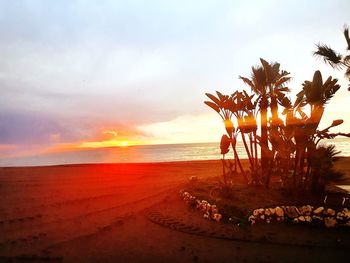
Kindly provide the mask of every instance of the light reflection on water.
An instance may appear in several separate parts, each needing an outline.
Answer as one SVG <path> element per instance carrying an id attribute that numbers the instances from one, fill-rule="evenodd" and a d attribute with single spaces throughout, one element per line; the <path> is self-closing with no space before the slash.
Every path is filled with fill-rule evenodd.
<path id="1" fill-rule="evenodd" d="M 178 161 L 201 160 L 216 160 L 221 158 L 219 143 L 199 143 L 197 144 L 185 144 L 163 145 L 132 146 L 128 147 L 117 147 L 72 151 L 27 157 L 15 158 L 4 158 L 0 159 L 0 166 L 23 166 L 46 165 L 84 163 L 115 163 L 146 162 L 163 162 Z M 340 156 L 350 156 L 350 138 L 341 139 L 337 139 L 330 141 L 325 141 L 326 144 L 336 144 L 337 150 L 341 151 Z M 241 158 L 247 158 L 242 142 L 237 142 L 237 152 Z M 227 154 L 227 158 L 234 158 L 231 151 Z"/>

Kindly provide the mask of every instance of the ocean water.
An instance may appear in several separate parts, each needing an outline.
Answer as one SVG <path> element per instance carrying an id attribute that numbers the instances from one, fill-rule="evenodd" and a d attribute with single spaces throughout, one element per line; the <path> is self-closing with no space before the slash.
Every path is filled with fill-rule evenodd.
<path id="1" fill-rule="evenodd" d="M 0 166 L 28 166 L 49 165 L 68 164 L 91 163 L 112 163 L 155 162 L 189 161 L 192 160 L 217 160 L 221 158 L 219 143 L 196 143 L 194 144 L 150 145 L 121 147 L 112 147 L 96 149 L 91 149 L 68 151 L 57 153 L 53 153 L 42 155 L 30 156 L 14 158 L 0 158 Z M 340 156 L 350 156 L 350 138 L 338 138 L 331 141 L 324 141 L 325 144 L 335 144 L 337 150 L 341 151 Z M 247 158 L 242 141 L 237 143 L 237 151 L 240 157 Z M 227 154 L 227 158 L 233 158 L 232 152 Z"/>

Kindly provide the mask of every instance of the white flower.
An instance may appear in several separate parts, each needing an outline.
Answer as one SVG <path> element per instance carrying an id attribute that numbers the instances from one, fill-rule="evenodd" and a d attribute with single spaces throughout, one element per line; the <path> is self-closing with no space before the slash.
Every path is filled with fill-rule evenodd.
<path id="1" fill-rule="evenodd" d="M 222 219 L 222 215 L 218 213 L 217 213 L 213 215 L 213 219 L 217 221 L 218 222 Z"/>

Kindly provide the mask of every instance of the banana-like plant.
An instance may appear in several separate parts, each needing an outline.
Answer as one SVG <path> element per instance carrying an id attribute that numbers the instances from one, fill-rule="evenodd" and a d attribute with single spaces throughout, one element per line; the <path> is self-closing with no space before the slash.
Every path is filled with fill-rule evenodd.
<path id="1" fill-rule="evenodd" d="M 296 129 L 295 135 L 296 147 L 296 152 L 294 172 L 294 183 L 298 183 L 298 187 L 307 187 L 306 183 L 302 182 L 309 182 L 309 176 L 311 173 L 310 163 L 305 173 L 304 166 L 306 156 L 311 156 L 316 153 L 317 139 L 318 132 L 317 129 L 324 113 L 325 107 L 327 103 L 334 95 L 338 91 L 341 85 L 337 84 L 337 79 L 333 79 L 331 76 L 323 83 L 322 75 L 320 71 L 315 71 L 312 81 L 304 81 L 302 91 L 298 92 L 294 107 L 298 113 L 299 112 L 302 117 L 301 125 Z M 310 110 L 309 117 L 303 110 L 307 105 Z M 328 127 L 326 131 L 335 126 L 341 124 L 337 120 L 333 126 Z"/>
<path id="2" fill-rule="evenodd" d="M 253 184 L 261 184 L 261 178 L 259 178 L 260 172 L 259 174 L 258 168 L 259 166 L 257 156 L 257 144 L 256 135 L 257 127 L 256 116 L 256 112 L 258 100 L 253 101 L 254 95 L 250 95 L 245 91 L 240 92 L 236 90 L 231 96 L 234 106 L 231 110 L 236 118 L 238 124 L 238 128 L 241 134 L 241 136 L 250 164 L 250 168 L 252 180 L 251 180 Z M 246 138 L 248 135 L 249 143 L 249 147 Z"/>
<path id="3" fill-rule="evenodd" d="M 232 119 L 233 114 L 232 109 L 234 107 L 232 99 L 228 95 L 224 95 L 217 91 L 216 90 L 217 97 L 209 93 L 204 94 L 212 101 L 205 101 L 204 103 L 208 106 L 216 111 L 222 119 L 233 150 L 234 156 L 235 168 L 236 170 L 237 164 L 245 180 L 248 181 L 247 176 L 244 170 L 237 152 L 236 147 L 237 138 L 238 134 L 238 130 L 235 128 L 234 123 Z"/>

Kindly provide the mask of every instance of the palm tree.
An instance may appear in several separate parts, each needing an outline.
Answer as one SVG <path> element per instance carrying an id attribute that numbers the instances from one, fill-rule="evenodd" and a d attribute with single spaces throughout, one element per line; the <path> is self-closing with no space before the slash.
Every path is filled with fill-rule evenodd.
<path id="1" fill-rule="evenodd" d="M 268 96 L 270 103 L 269 102 L 272 117 L 271 118 L 271 125 L 269 135 L 269 139 L 271 143 L 272 149 L 271 155 L 273 159 L 277 151 L 276 146 L 276 141 L 279 137 L 279 127 L 283 126 L 283 121 L 279 117 L 278 108 L 278 104 L 283 105 L 285 98 L 287 92 L 289 92 L 289 88 L 285 86 L 290 79 L 289 72 L 280 69 L 280 63 L 269 63 L 262 59 L 260 59 L 263 66 L 267 82 L 268 88 Z M 271 172 L 268 172 L 266 178 L 266 186 L 268 186 L 270 181 L 270 176 Z M 274 166 L 275 162 L 271 162 L 270 166 Z"/>
<path id="2" fill-rule="evenodd" d="M 316 148 L 313 155 L 309 157 L 308 161 L 310 165 L 311 169 L 312 178 L 311 185 L 311 189 L 315 192 L 324 191 L 326 183 L 329 181 L 338 181 L 342 179 L 344 174 L 338 171 L 334 170 L 334 162 L 338 160 L 337 156 L 341 151 L 337 151 L 334 145 L 322 145 Z"/>
<path id="3" fill-rule="evenodd" d="M 284 86 L 290 79 L 289 72 L 280 69 L 280 63 L 271 63 L 271 64 L 264 60 L 260 58 L 265 74 L 266 78 L 266 82 L 268 90 L 268 93 L 270 101 L 270 106 L 272 117 L 272 127 L 278 125 L 279 120 L 278 111 L 278 103 L 281 103 L 285 96 L 285 92 L 289 92 L 289 88 Z"/>
<path id="4" fill-rule="evenodd" d="M 250 86 L 251 90 L 258 95 L 259 106 L 260 112 L 260 125 L 261 131 L 260 142 L 259 142 L 261 150 L 261 166 L 262 176 L 265 177 L 268 166 L 268 157 L 267 159 L 268 153 L 267 154 L 268 146 L 268 141 L 267 118 L 267 114 L 268 104 L 267 93 L 266 86 L 267 88 L 265 73 L 263 67 L 260 66 L 256 67 L 252 66 L 252 73 L 250 78 L 240 76 L 239 78 L 245 83 Z"/>
<path id="5" fill-rule="evenodd" d="M 314 55 L 323 59 L 323 60 L 334 68 L 342 69 L 345 68 L 345 76 L 350 80 L 350 44 L 349 29 L 347 25 L 345 25 L 344 28 L 344 36 L 347 43 L 347 51 L 349 54 L 341 54 L 325 44 L 317 44 L 317 49 L 314 53 Z M 348 89 L 350 90 L 350 83 Z"/>
<path id="6" fill-rule="evenodd" d="M 289 73 L 280 69 L 280 63 L 269 63 L 263 59 L 260 59 L 262 66 L 252 67 L 252 74 L 250 78 L 240 76 L 239 78 L 251 88 L 259 97 L 259 102 L 261 121 L 261 137 L 260 142 L 261 150 L 262 174 L 265 179 L 265 184 L 268 188 L 270 179 L 270 172 L 268 171 L 270 167 L 270 157 L 274 155 L 274 150 L 270 153 L 268 142 L 268 121 L 267 116 L 268 108 L 270 107 L 272 116 L 271 127 L 273 132 L 279 123 L 278 110 L 278 102 L 282 103 L 282 102 L 285 97 L 285 93 L 290 90 L 284 85 L 290 80 Z"/>

